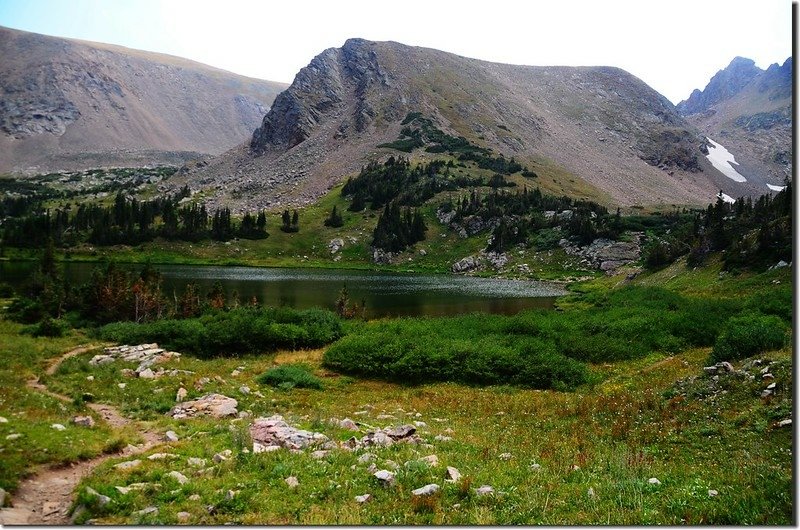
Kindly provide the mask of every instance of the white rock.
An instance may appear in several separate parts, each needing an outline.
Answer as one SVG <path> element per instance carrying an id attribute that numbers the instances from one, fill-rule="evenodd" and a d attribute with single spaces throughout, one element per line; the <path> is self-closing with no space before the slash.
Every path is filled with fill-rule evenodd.
<path id="1" fill-rule="evenodd" d="M 151 506 L 135 512 L 134 511 L 132 515 L 140 516 L 147 515 L 154 513 L 158 513 L 158 508 L 154 506 Z"/>
<path id="2" fill-rule="evenodd" d="M 166 475 L 176 480 L 179 484 L 183 485 L 189 482 L 189 480 L 186 476 L 181 473 L 177 471 L 171 471 Z"/>
<path id="3" fill-rule="evenodd" d="M 56 423 L 55 423 L 51 425 L 51 429 L 52 428 L 58 431 L 63 431 L 67 428 L 64 425 Z"/>
<path id="4" fill-rule="evenodd" d="M 180 387 L 177 392 L 176 395 L 176 402 L 182 402 L 187 396 L 187 391 L 184 387 Z"/>
<path id="5" fill-rule="evenodd" d="M 367 502 L 372 498 L 371 494 L 363 494 L 365 495 L 360 495 L 355 497 L 355 501 L 360 504 L 366 503 Z"/>
<path id="6" fill-rule="evenodd" d="M 192 501 L 197 501 L 201 500 L 201 496 L 198 494 L 193 494 L 187 498 Z"/>
<path id="7" fill-rule="evenodd" d="M 294 476 L 290 476 L 285 479 L 285 481 L 287 485 L 290 489 L 294 489 L 298 487 L 299 485 L 299 480 Z"/>
<path id="8" fill-rule="evenodd" d="M 443 442 L 447 442 L 452 441 L 452 438 L 448 436 L 442 435 L 441 434 L 436 436 L 435 436 L 434 440 L 436 441 Z"/>
<path id="9" fill-rule="evenodd" d="M 456 468 L 451 466 L 447 466 L 446 471 L 446 482 L 455 483 L 459 481 L 462 477 L 460 471 Z"/>
<path id="10" fill-rule="evenodd" d="M 499 455 L 498 458 L 502 460 L 509 460 L 512 458 L 512 454 L 510 453 L 503 453 Z"/>
<path id="11" fill-rule="evenodd" d="M 420 460 L 432 467 L 435 467 L 439 465 L 438 455 L 430 455 L 425 457 L 424 457 Z"/>
<path id="12" fill-rule="evenodd" d="M 138 459 L 134 460 L 128 461 L 114 465 L 115 468 L 121 470 L 128 470 L 133 469 L 141 465 L 142 461 Z"/>
<path id="13" fill-rule="evenodd" d="M 173 454 L 169 453 L 155 453 L 147 457 L 147 459 L 153 461 L 165 459 L 170 458 L 177 458 L 177 456 Z"/>
<path id="14" fill-rule="evenodd" d="M 4 423 L 2 424 L 8 423 L 8 419 L 4 417 L 0 417 L 0 423 Z"/>
<path id="15" fill-rule="evenodd" d="M 652 485 L 661 485 L 660 479 L 653 477 L 649 479 L 648 478 L 648 483 Z"/>
<path id="16" fill-rule="evenodd" d="M 233 490 L 228 490 L 226 494 L 225 499 L 229 501 L 234 499 L 236 496 L 238 492 Z"/>
<path id="17" fill-rule="evenodd" d="M 226 456 L 220 453 L 216 453 L 212 458 L 213 462 L 218 463 L 220 463 L 227 460 Z"/>
<path id="18" fill-rule="evenodd" d="M 189 457 L 187 460 L 188 465 L 192 466 L 193 467 L 205 467 L 206 463 L 206 459 L 194 457 Z"/>
<path id="19" fill-rule="evenodd" d="M 587 495 L 588 497 L 593 499 L 596 498 L 596 494 L 593 488 L 594 487 L 589 487 L 587 491 Z"/>
<path id="20" fill-rule="evenodd" d="M 180 523 L 185 523 L 189 521 L 192 515 L 188 512 L 182 511 L 183 512 L 178 512 L 176 515 L 177 521 Z"/>
<path id="21" fill-rule="evenodd" d="M 244 385 L 239 388 L 239 392 L 245 395 L 247 395 L 251 393 L 251 389 L 248 386 Z"/>
<path id="22" fill-rule="evenodd" d="M 385 470 L 379 470 L 372 475 L 381 482 L 384 486 L 388 486 L 393 485 L 395 481 L 395 477 L 394 473 L 384 469 Z"/>
<path id="23" fill-rule="evenodd" d="M 86 377 L 86 380 L 92 382 L 90 381 L 94 381 L 94 379 L 95 379 L 93 375 L 91 375 Z"/>
<path id="24" fill-rule="evenodd" d="M 104 506 L 111 501 L 110 497 L 101 494 L 95 490 L 87 486 L 86 491 L 87 493 L 97 498 L 100 507 Z"/>
<path id="25" fill-rule="evenodd" d="M 782 420 L 778 423 L 778 427 L 782 427 L 791 426 L 792 424 L 792 419 L 786 419 Z"/>
<path id="26" fill-rule="evenodd" d="M 339 422 L 339 427 L 349 430 L 354 431 L 358 431 L 359 429 L 357 425 L 354 421 L 349 418 L 345 418 Z"/>
<path id="27" fill-rule="evenodd" d="M 252 450 L 254 454 L 265 453 L 270 452 L 277 451 L 281 449 L 281 447 L 276 445 L 265 445 L 255 442 L 253 444 Z"/>
<path id="28" fill-rule="evenodd" d="M 145 368 L 145 369 L 139 372 L 138 375 L 140 378 L 149 379 L 153 379 L 155 378 L 155 374 L 152 369 L 148 368 Z"/>
<path id="29" fill-rule="evenodd" d="M 375 454 L 371 453 L 365 453 L 361 455 L 357 459 L 359 463 L 365 463 L 373 461 L 378 457 Z"/>
<path id="30" fill-rule="evenodd" d="M 476 495 L 481 496 L 490 495 L 494 493 L 494 488 L 491 486 L 487 485 L 483 485 L 481 486 L 475 490 Z"/>
<path id="31" fill-rule="evenodd" d="M 530 465 L 530 467 L 531 469 L 537 471 L 541 469 L 541 465 L 537 463 L 534 463 Z"/>
<path id="32" fill-rule="evenodd" d="M 417 428 L 427 427 L 427 423 L 426 423 L 423 421 L 414 421 L 413 423 Z"/>
<path id="33" fill-rule="evenodd" d="M 177 435 L 174 431 L 170 430 L 165 433 L 165 438 L 164 436 L 165 441 L 172 442 L 177 442 L 179 439 Z"/>
<path id="34" fill-rule="evenodd" d="M 122 389 L 126 388 L 126 383 L 118 383 L 118 388 Z"/>
<path id="35" fill-rule="evenodd" d="M 439 491 L 440 487 L 436 484 L 428 484 L 420 488 L 412 490 L 412 495 L 417 496 L 425 496 L 432 495 Z"/>
<path id="36" fill-rule="evenodd" d="M 714 497 L 718 496 L 719 492 L 718 491 L 713 489 L 709 489 L 708 492 L 709 497 Z"/>

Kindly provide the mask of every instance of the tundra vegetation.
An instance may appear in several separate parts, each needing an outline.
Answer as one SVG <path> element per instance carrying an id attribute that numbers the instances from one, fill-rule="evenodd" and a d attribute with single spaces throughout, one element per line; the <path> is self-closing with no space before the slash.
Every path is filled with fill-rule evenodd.
<path id="1" fill-rule="evenodd" d="M 12 494 L 39 465 L 56 465 L 113 454 L 80 483 L 73 507 L 76 520 L 115 524 L 293 524 L 791 524 L 792 520 L 792 288 L 791 261 L 792 187 L 772 196 L 655 214 L 610 212 L 599 203 L 549 195 L 536 188 L 536 171 L 444 134 L 420 116 L 409 116 L 397 148 L 412 144 L 442 158 L 419 163 L 400 157 L 369 165 L 316 204 L 297 211 L 255 212 L 238 219 L 223 208 L 210 215 L 185 195 L 155 198 L 145 185 L 137 199 L 117 192 L 83 206 L 66 208 L 60 176 L 43 196 L 21 191 L 13 202 L 4 201 L 3 252 L 10 258 L 37 258 L 37 270 L 27 285 L 1 285 L 0 362 L 0 486 Z M 327 241 L 352 236 L 337 255 L 349 266 L 366 266 L 374 246 L 413 260 L 415 270 L 448 271 L 453 259 L 483 250 L 543 258 L 530 277 L 582 275 L 553 311 L 529 310 L 513 316 L 474 315 L 365 321 L 344 287 L 334 311 L 261 307 L 258 301 L 229 298 L 220 284 L 204 292 L 192 283 L 174 296 L 162 292 L 158 271 L 147 262 L 136 272 L 103 262 L 85 285 L 69 285 L 60 273 L 60 258 L 100 259 L 111 252 L 125 259 L 287 265 L 335 265 Z M 610 276 L 578 269 L 557 245 L 562 238 L 579 245 L 597 237 L 624 238 L 643 233 L 643 259 Z M 332 444 L 326 449 L 255 451 L 250 422 L 279 413 L 290 426 L 325 435 Z M 155 343 L 183 354 L 166 360 L 151 377 L 137 377 L 135 362 L 89 363 L 106 345 Z M 235 397 L 239 417 L 175 419 L 169 410 L 208 394 Z M 129 469 L 114 466 L 130 459 L 118 450 L 143 441 L 141 428 L 176 435 L 136 457 L 142 463 Z M 413 426 L 417 442 L 364 446 L 380 429 Z M 137 423 L 122 429 L 108 425 L 89 405 L 106 403 Z M 89 342 L 89 349 L 55 364 L 66 351 Z M 76 414 L 94 417 L 93 428 L 70 423 Z M 381 483 L 373 473 L 379 469 L 395 474 Z M 481 230 L 464 239 L 458 233 L 476 226 Z M 128 246 L 104 246 L 130 237 Z M 266 225 L 281 227 L 266 238 Z M 432 483 L 427 495 L 413 492 Z"/>

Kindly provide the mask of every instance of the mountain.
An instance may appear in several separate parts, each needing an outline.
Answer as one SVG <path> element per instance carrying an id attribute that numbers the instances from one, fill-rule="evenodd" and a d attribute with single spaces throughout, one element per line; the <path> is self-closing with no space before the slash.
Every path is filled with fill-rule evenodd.
<path id="1" fill-rule="evenodd" d="M 326 49 L 298 73 L 291 86 L 280 94 L 250 141 L 202 167 L 184 168 L 174 185 L 188 184 L 197 189 L 211 190 L 209 202 L 250 208 L 311 202 L 370 160 L 382 159 L 399 152 L 379 145 L 397 140 L 411 112 L 432 120 L 441 131 L 525 163 L 540 176 L 537 183 L 547 191 L 594 198 L 608 204 L 705 204 L 721 189 L 732 195 L 749 192 L 717 172 L 703 156 L 704 137 L 678 113 L 668 100 L 633 75 L 614 67 L 545 67 L 506 65 L 471 59 L 436 50 L 394 43 L 350 39 L 340 48 Z M 421 148 L 411 153 L 413 158 L 432 158 Z"/>
<path id="2" fill-rule="evenodd" d="M 245 77 L 181 58 L 109 45 L 47 36 L 0 27 L 0 143 L 0 171 L 78 169 L 108 165 L 178 163 L 201 154 L 218 154 L 247 140 L 285 84 Z"/>
<path id="3" fill-rule="evenodd" d="M 791 56 L 781 65 L 773 64 L 766 70 L 759 69 L 752 60 L 737 57 L 724 69 L 715 74 L 703 91 L 695 90 L 688 99 L 678 104 L 676 109 L 704 134 L 727 149 L 737 161 L 736 171 L 761 193 L 782 186 L 784 179 L 792 175 L 792 98 L 793 62 Z"/>

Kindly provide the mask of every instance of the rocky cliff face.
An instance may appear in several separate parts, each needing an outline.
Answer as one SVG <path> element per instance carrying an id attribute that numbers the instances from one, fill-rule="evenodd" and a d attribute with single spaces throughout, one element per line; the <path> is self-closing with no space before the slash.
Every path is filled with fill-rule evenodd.
<path id="1" fill-rule="evenodd" d="M 753 60 L 736 56 L 726 68 L 716 73 L 702 91 L 695 89 L 687 100 L 680 102 L 676 107 L 679 112 L 685 116 L 706 111 L 714 105 L 729 99 L 737 94 L 754 79 L 764 72 L 756 66 Z"/>
<path id="2" fill-rule="evenodd" d="M 100 44 L 44 36 L 0 27 L 0 140 L 0 171 L 76 169 L 109 164 L 178 162 L 186 157 L 220 153 L 246 140 L 264 116 L 275 96 L 286 85 L 247 78 L 180 58 Z"/>
<path id="3" fill-rule="evenodd" d="M 753 194 L 765 193 L 782 185 L 785 178 L 791 177 L 792 141 L 792 94 L 793 62 L 791 56 L 781 65 L 773 64 L 766 70 L 758 69 L 751 60 L 736 57 L 729 66 L 715 75 L 703 91 L 695 90 L 687 100 L 680 103 L 677 107 L 701 132 L 727 148 L 733 155 L 738 163 L 736 170 L 748 180 L 747 185 L 753 189 Z"/>
<path id="4" fill-rule="evenodd" d="M 412 111 L 432 120 L 440 130 L 531 166 L 540 177 L 537 183 L 549 192 L 589 197 L 611 204 L 702 204 L 712 201 L 721 187 L 729 194 L 736 194 L 702 156 L 703 137 L 663 96 L 629 73 L 613 67 L 542 67 L 505 65 L 461 57 L 441 51 L 384 42 L 350 39 L 340 48 L 325 50 L 297 75 L 291 86 L 278 97 L 247 146 L 228 153 L 195 171 L 182 172 L 175 185 L 186 183 L 198 188 L 213 190 L 212 203 L 251 208 L 311 202 L 371 159 L 380 159 L 399 152 L 377 146 L 397 139 L 405 116 Z M 412 158 L 432 157 L 421 148 L 411 153 Z"/>

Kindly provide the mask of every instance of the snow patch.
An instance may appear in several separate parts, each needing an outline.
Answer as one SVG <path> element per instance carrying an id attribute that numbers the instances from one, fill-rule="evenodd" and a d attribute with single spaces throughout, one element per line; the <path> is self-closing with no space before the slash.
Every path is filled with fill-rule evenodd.
<path id="1" fill-rule="evenodd" d="M 717 197 L 722 199 L 724 202 L 731 203 L 735 203 L 735 199 L 728 195 L 724 193 L 720 192 L 717 196 Z"/>
<path id="2" fill-rule="evenodd" d="M 709 153 L 706 157 L 712 164 L 715 168 L 731 179 L 737 182 L 746 182 L 746 178 L 736 171 L 736 170 L 731 164 L 739 165 L 735 160 L 734 156 L 724 147 L 707 137 L 708 142 L 711 144 L 708 149 Z"/>
<path id="3" fill-rule="evenodd" d="M 778 192 L 782 191 L 787 187 L 785 186 L 779 186 L 768 184 L 767 185 L 767 186 L 770 190 Z"/>

